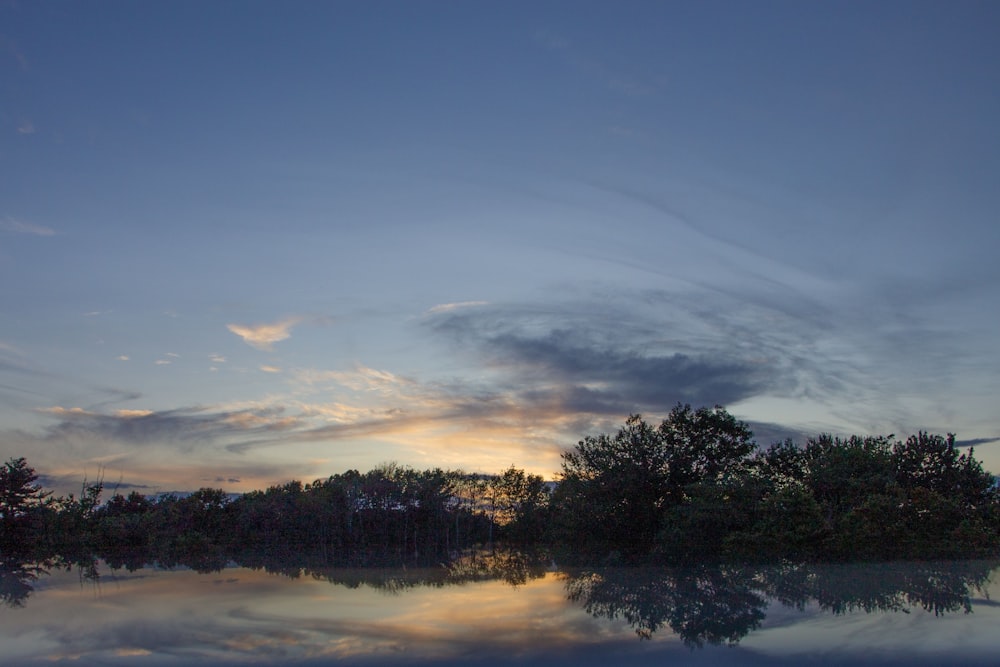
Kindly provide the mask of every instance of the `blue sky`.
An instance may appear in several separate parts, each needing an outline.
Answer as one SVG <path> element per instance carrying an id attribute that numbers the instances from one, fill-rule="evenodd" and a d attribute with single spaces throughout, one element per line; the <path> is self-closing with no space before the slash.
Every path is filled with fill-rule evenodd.
<path id="1" fill-rule="evenodd" d="M 994 472 L 1000 472 L 1000 314 L 1000 225 L 1000 7 L 991 2 L 623 2 L 330 2 L 7 2 L 0 10 L 0 457 L 25 456 L 54 483 L 77 486 L 85 474 L 153 491 L 211 486 L 242 490 L 384 463 L 497 471 L 513 464 L 550 477 L 559 470 L 559 452 L 587 434 L 611 431 L 632 411 L 657 419 L 678 402 L 724 406 L 753 425 L 759 442 L 818 434 L 956 432 Z"/>

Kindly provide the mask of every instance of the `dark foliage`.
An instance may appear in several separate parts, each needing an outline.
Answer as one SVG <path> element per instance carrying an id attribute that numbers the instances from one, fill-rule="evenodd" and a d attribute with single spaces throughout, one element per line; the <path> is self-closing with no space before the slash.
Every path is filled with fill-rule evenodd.
<path id="1" fill-rule="evenodd" d="M 838 438 L 824 434 L 799 447 L 789 440 L 758 452 L 748 428 L 720 407 L 710 410 L 678 405 L 657 428 L 633 414 L 617 434 L 588 437 L 563 456 L 563 478 L 552 499 L 550 533 L 553 546 L 584 558 L 618 562 L 663 561 L 673 563 L 723 561 L 940 559 L 994 556 L 1000 547 L 1000 504 L 993 476 L 984 471 L 971 450 L 962 454 L 955 446 L 955 438 L 919 433 L 902 442 L 890 436 Z"/>

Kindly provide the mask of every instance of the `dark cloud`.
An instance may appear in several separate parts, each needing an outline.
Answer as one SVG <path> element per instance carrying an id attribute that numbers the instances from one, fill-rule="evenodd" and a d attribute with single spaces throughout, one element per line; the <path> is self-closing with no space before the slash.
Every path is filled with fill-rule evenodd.
<path id="1" fill-rule="evenodd" d="M 283 417 L 284 409 L 280 407 L 252 410 L 217 411 L 201 407 L 192 407 L 144 414 L 108 414 L 89 411 L 56 409 L 48 411 L 59 419 L 56 423 L 46 428 L 43 438 L 47 441 L 88 440 L 104 440 L 122 442 L 132 445 L 174 445 L 183 450 L 189 450 L 199 444 L 231 441 L 235 438 L 244 438 L 294 430 L 299 424 L 297 418 Z"/>
<path id="2" fill-rule="evenodd" d="M 471 311 L 446 314 L 429 323 L 436 332 L 470 348 L 492 367 L 503 369 L 511 375 L 510 388 L 529 401 L 561 401 L 567 410 L 603 414 L 625 414 L 639 410 L 662 411 L 679 402 L 700 405 L 731 404 L 755 395 L 778 383 L 779 368 L 760 359 L 755 359 L 735 348 L 709 343 L 700 349 L 689 340 L 675 345 L 655 337 L 657 330 L 649 321 L 618 326 L 614 318 L 569 316 L 576 322 L 565 322 L 566 314 L 554 313 L 550 323 L 539 321 L 537 314 L 497 313 L 484 308 Z"/>
<path id="3" fill-rule="evenodd" d="M 1000 436 L 996 437 L 977 438 L 964 440 L 956 440 L 955 444 L 959 447 L 973 447 L 987 444 L 991 444 L 1000 442 Z"/>

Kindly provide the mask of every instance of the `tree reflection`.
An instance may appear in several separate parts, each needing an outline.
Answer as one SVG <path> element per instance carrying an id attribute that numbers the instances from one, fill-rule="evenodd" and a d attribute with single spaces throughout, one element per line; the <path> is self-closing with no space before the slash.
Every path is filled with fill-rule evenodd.
<path id="1" fill-rule="evenodd" d="M 991 561 L 958 561 L 954 562 L 893 563 L 825 565 L 788 565 L 761 570 L 761 587 L 766 594 L 789 606 L 800 608 L 813 600 L 822 610 L 837 614 L 859 611 L 908 611 L 913 608 L 920 608 L 937 616 L 960 611 L 972 613 L 971 595 L 984 589 L 997 562 Z"/>
<path id="2" fill-rule="evenodd" d="M 35 589 L 35 585 L 41 578 L 49 575 L 54 568 L 70 571 L 75 565 L 82 581 L 97 581 L 99 577 L 96 559 L 90 558 L 80 558 L 73 561 L 59 558 L 37 559 L 30 559 L 7 554 L 0 561 L 0 603 L 11 608 L 19 608 L 25 606 L 27 600 Z"/>
<path id="3" fill-rule="evenodd" d="M 915 607 L 938 616 L 949 613 L 972 611 L 972 593 L 982 592 L 998 562 L 965 561 L 949 562 L 828 565 L 790 564 L 770 567 L 753 567 L 705 565 L 680 568 L 615 568 L 584 570 L 565 574 L 568 597 L 596 617 L 626 620 L 641 638 L 648 639 L 667 626 L 689 647 L 737 643 L 763 622 L 770 599 L 801 610 L 813 602 L 822 610 L 836 614 L 884 611 L 909 613 Z"/>
<path id="4" fill-rule="evenodd" d="M 51 563 L 26 563 L 7 558 L 0 562 L 0 601 L 6 606 L 14 608 L 23 607 L 27 599 L 34 590 L 34 583 L 43 575 L 48 575 Z"/>
<path id="5" fill-rule="evenodd" d="M 463 583 L 473 581 L 486 581 L 499 580 L 514 587 L 521 586 L 532 580 L 544 577 L 551 563 L 541 555 L 512 550 L 493 550 L 488 552 L 478 552 L 474 551 L 454 560 L 447 565 L 449 583 Z"/>
<path id="6" fill-rule="evenodd" d="M 779 604 L 804 610 L 808 607 L 833 614 L 924 611 L 935 616 L 973 611 L 973 595 L 983 595 L 1000 561 L 939 562 L 856 564 L 818 564 L 784 563 L 776 566 L 700 565 L 688 567 L 649 567 L 583 568 L 559 572 L 569 600 L 580 605 L 593 617 L 625 620 L 643 640 L 665 629 L 677 635 L 689 648 L 736 643 L 763 624 L 770 605 Z M 545 577 L 554 567 L 545 557 L 514 551 L 467 552 L 450 560 L 419 565 L 367 567 L 329 565 L 329 557 L 306 553 L 281 564 L 266 558 L 262 561 L 269 572 L 293 578 L 309 577 L 349 588 L 367 587 L 395 596 L 423 587 L 441 588 L 475 582 L 499 581 L 516 588 Z M 8 557 L 0 562 L 0 603 L 11 608 L 24 607 L 40 579 L 53 570 L 77 570 L 81 578 L 97 584 L 101 567 L 94 557 L 44 560 Z M 199 571 L 214 571 L 225 566 L 212 550 L 179 554 L 177 562 Z"/>
<path id="7" fill-rule="evenodd" d="M 479 581 L 501 581 L 515 587 L 544 576 L 550 562 L 540 556 L 515 550 L 493 550 L 484 552 L 472 550 L 446 562 L 432 561 L 416 565 L 369 567 L 319 566 L 311 565 L 306 561 L 283 569 L 270 567 L 267 571 L 284 574 L 293 578 L 304 575 L 352 588 L 358 588 L 362 585 L 392 594 L 398 594 L 412 588 L 423 586 L 441 587 Z"/>
<path id="8" fill-rule="evenodd" d="M 648 639 L 665 625 L 675 632 L 689 647 L 700 647 L 706 644 L 735 643 L 752 630 L 758 627 L 765 617 L 766 598 L 753 588 L 753 572 L 740 568 L 727 568 L 707 565 L 687 568 L 620 568 L 586 572 L 568 577 L 566 584 L 569 599 L 582 604 L 587 611 L 596 617 L 622 618 L 632 626 L 640 638 Z"/>

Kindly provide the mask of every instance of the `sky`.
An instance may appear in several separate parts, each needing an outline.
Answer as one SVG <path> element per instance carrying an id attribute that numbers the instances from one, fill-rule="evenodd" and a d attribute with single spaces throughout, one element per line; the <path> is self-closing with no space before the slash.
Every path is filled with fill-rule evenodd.
<path id="1" fill-rule="evenodd" d="M 615 431 L 632 412 L 658 421 L 677 403 L 724 407 L 751 425 L 759 444 L 820 434 L 954 433 L 992 472 L 1000 473 L 1000 224 L 1000 5 L 992 2 L 456 2 L 63 2 L 0 0 L 0 458 L 25 457 L 58 490 L 104 476 L 105 485 L 154 492 L 211 486 L 236 492 L 394 463 L 495 473 L 512 465 L 551 479 L 560 471 L 560 453 L 588 435 Z"/>

